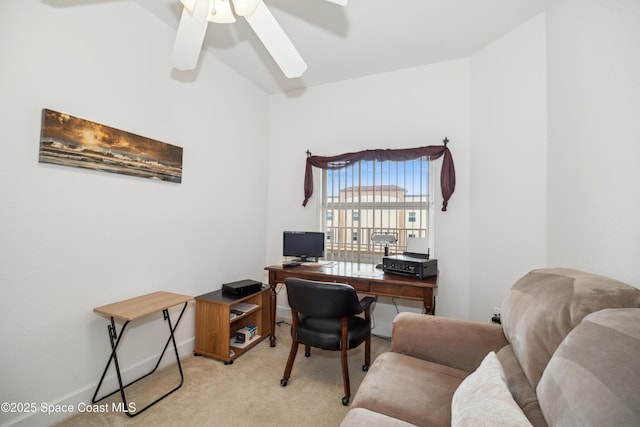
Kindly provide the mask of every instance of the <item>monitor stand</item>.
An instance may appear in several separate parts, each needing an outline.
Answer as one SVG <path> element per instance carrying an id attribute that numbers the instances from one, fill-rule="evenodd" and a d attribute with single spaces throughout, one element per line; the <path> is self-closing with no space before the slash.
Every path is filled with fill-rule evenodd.
<path id="1" fill-rule="evenodd" d="M 318 263 L 319 261 L 319 257 L 309 257 L 303 256 L 301 257 L 293 260 L 301 263 L 312 262 Z"/>

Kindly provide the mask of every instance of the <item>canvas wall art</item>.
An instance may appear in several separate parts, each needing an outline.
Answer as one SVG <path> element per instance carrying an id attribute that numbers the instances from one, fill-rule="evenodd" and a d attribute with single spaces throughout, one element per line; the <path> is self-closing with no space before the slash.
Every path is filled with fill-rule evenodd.
<path id="1" fill-rule="evenodd" d="M 40 143 L 39 162 L 84 168 L 172 182 L 181 183 L 182 177 L 182 164 L 183 148 L 144 137 L 55 111 L 42 109 L 42 125 Z"/>

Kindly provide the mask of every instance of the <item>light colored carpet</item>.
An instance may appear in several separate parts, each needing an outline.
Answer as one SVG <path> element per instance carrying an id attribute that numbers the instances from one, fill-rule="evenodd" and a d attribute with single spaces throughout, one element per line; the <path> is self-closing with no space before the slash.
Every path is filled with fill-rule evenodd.
<path id="1" fill-rule="evenodd" d="M 229 365 L 211 358 L 188 356 L 183 359 L 184 384 L 180 389 L 133 419 L 121 412 L 97 413 L 80 413 L 58 424 L 65 427 L 150 425 L 157 426 L 179 425 L 200 426 L 232 426 L 236 427 L 253 426 L 300 426 L 311 427 L 338 426 L 349 409 L 341 403 L 343 392 L 340 353 L 320 350 L 312 348 L 311 357 L 304 357 L 304 346 L 300 346 L 288 385 L 284 388 L 280 384 L 291 344 L 290 325 L 283 324 L 276 327 L 277 347 L 271 348 L 267 338 Z M 141 408 L 180 383 L 178 369 L 173 365 L 146 378 L 126 389 L 127 399 Z M 349 368 L 352 400 L 365 374 L 361 368 L 364 361 L 364 345 L 349 351 Z M 391 343 L 388 339 L 372 337 L 372 361 L 381 353 L 389 349 Z M 120 402 L 119 393 L 98 403 Z"/>

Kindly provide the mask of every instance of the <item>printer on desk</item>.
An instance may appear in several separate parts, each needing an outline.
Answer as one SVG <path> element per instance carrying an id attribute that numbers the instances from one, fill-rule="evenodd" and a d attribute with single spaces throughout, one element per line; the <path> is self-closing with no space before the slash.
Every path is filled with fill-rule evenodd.
<path id="1" fill-rule="evenodd" d="M 438 274 L 437 265 L 437 260 L 429 258 L 428 240 L 424 238 L 409 238 L 407 242 L 407 251 L 400 255 L 383 256 L 382 268 L 385 273 L 401 274 L 415 277 L 420 279 L 436 275 Z"/>
<path id="2" fill-rule="evenodd" d="M 383 257 L 383 271 L 386 273 L 390 273 L 408 275 L 422 279 L 423 278 L 437 275 L 437 259 L 426 259 L 413 256 L 405 254 L 388 256 Z"/>

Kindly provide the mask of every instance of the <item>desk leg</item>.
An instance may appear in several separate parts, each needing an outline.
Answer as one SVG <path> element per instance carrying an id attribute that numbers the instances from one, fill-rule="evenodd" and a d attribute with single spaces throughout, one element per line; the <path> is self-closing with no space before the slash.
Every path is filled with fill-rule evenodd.
<path id="1" fill-rule="evenodd" d="M 151 371 L 125 385 L 123 383 L 120 369 L 117 357 L 117 349 L 119 345 L 129 321 L 124 323 L 118 336 L 113 316 L 108 327 L 109 337 L 112 349 L 111 354 L 94 394 L 92 399 L 92 403 L 96 403 L 116 393 L 120 392 L 124 411 L 130 418 L 138 415 L 175 391 L 183 385 L 184 377 L 176 343 L 174 333 L 184 313 L 188 303 L 186 301 L 174 326 L 172 326 L 169 314 L 168 309 L 163 309 L 163 315 L 168 324 L 170 335 L 156 364 Z M 125 388 L 137 382 L 150 375 L 156 371 L 170 343 L 172 342 L 180 374 L 180 382 L 176 387 L 141 409 L 135 408 L 134 413 L 130 412 L 130 405 L 126 402 Z M 119 388 L 99 398 L 97 396 L 112 361 L 115 367 Z"/>
<path id="2" fill-rule="evenodd" d="M 423 303 L 425 311 L 425 314 L 431 315 L 435 315 L 435 308 L 436 300 L 434 294 L 433 289 L 429 289 L 424 291 L 423 299 Z"/>
<path id="3" fill-rule="evenodd" d="M 276 325 L 276 317 L 277 297 L 276 288 L 277 284 L 272 272 L 269 272 L 270 299 L 270 318 L 271 328 L 270 343 L 270 347 L 275 347 L 276 345 L 275 329 Z"/>

